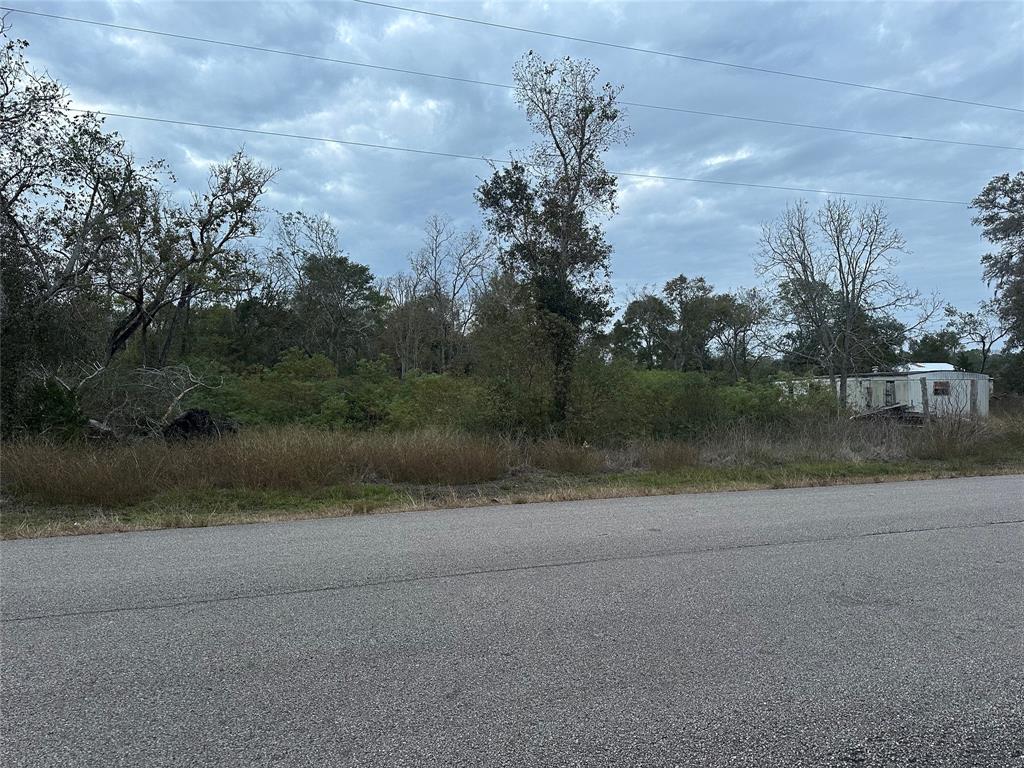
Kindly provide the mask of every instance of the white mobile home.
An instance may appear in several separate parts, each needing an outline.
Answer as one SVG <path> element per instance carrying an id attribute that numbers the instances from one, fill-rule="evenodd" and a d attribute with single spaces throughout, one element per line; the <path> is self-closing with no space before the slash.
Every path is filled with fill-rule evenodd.
<path id="1" fill-rule="evenodd" d="M 988 416 L 991 391 L 991 379 L 987 375 L 957 370 L 952 365 L 941 363 L 919 363 L 906 365 L 894 371 L 863 373 L 850 376 L 847 381 L 847 404 L 853 410 L 864 412 L 892 409 L 908 414 L 933 415 Z"/>
<path id="2" fill-rule="evenodd" d="M 936 416 L 987 416 L 989 412 L 989 400 L 992 392 L 991 379 L 987 375 L 958 370 L 954 366 L 944 363 L 912 363 L 890 371 L 875 371 L 850 375 L 847 380 L 847 406 L 860 413 L 885 412 L 921 417 Z M 828 387 L 830 379 L 817 377 L 815 383 Z M 837 378 L 835 385 L 838 396 L 840 383 Z"/>

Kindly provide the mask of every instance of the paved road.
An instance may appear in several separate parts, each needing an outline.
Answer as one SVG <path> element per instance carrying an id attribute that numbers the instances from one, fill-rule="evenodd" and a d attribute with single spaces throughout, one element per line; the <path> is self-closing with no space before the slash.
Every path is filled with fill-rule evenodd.
<path id="1" fill-rule="evenodd" d="M 2 543 L 2 747 L 5 766 L 423 766 L 446 765 L 770 766 L 873 765 L 1024 766 L 1024 477 L 1004 477 L 832 488 L 513 506 L 302 522 Z"/>

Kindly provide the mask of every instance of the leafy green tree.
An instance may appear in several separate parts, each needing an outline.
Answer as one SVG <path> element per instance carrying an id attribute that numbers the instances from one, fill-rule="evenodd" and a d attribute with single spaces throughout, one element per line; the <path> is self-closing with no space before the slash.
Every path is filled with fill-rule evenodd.
<path id="1" fill-rule="evenodd" d="M 762 292 L 755 288 L 731 294 L 724 294 L 717 297 L 716 322 L 714 337 L 724 367 L 729 373 L 733 381 L 752 378 L 756 366 L 768 356 L 768 329 L 771 313 L 770 303 Z"/>
<path id="2" fill-rule="evenodd" d="M 172 314 L 157 364 L 166 365 L 175 333 L 187 324 L 193 305 L 198 301 L 240 294 L 255 280 L 250 268 L 251 255 L 242 244 L 259 233 L 262 221 L 261 198 L 276 172 L 239 151 L 224 163 L 212 166 L 205 193 L 193 193 L 190 203 L 181 207 L 170 203 L 166 195 L 149 194 L 149 204 L 136 219 L 125 222 L 113 258 L 101 273 L 102 285 L 115 296 L 121 311 L 107 343 L 108 361 L 124 349 L 137 332 L 144 335 L 160 312 L 169 308 Z"/>
<path id="3" fill-rule="evenodd" d="M 646 369 L 661 369 L 669 367 L 673 358 L 672 337 L 676 316 L 672 309 L 661 296 L 650 294 L 643 294 L 629 303 L 621 318 L 615 322 L 610 336 L 615 357 L 625 358 Z"/>
<path id="4" fill-rule="evenodd" d="M 312 355 L 324 355 L 333 362 L 338 372 L 351 369 L 359 358 L 373 357 L 385 298 L 376 288 L 374 276 L 369 268 L 350 259 L 341 248 L 337 229 L 328 217 L 291 212 L 279 216 L 272 243 L 259 265 L 259 285 L 237 304 L 238 332 L 236 343 L 239 355 L 246 360 L 272 361 L 284 348 L 297 347 Z"/>
<path id="5" fill-rule="evenodd" d="M 44 74 L 32 71 L 24 55 L 28 42 L 9 38 L 4 23 L 0 21 L 4 46 L 0 54 L 0 230 L 5 254 L 16 249 L 33 273 L 33 292 L 24 299 L 31 310 L 72 298 L 91 287 L 97 273 L 109 269 L 127 222 L 145 214 L 161 168 L 161 163 L 138 164 L 126 148 L 122 138 L 103 129 L 102 120 L 91 114 L 70 115 L 70 99 L 64 87 Z"/>
<path id="6" fill-rule="evenodd" d="M 670 344 L 672 352 L 672 368 L 676 370 L 691 370 L 704 371 L 708 368 L 710 354 L 709 345 L 719 329 L 722 309 L 719 299 L 713 293 L 713 287 L 702 277 L 688 278 L 683 274 L 665 283 L 663 294 L 674 315 L 673 331 Z"/>
<path id="7" fill-rule="evenodd" d="M 469 340 L 472 353 L 471 372 L 488 382 L 497 394 L 499 409 L 498 422 L 505 433 L 525 433 L 532 436 L 547 434 L 552 426 L 552 401 L 554 366 L 538 313 L 526 287 L 506 273 L 491 277 L 486 287 L 475 300 L 477 320 L 470 333 Z"/>
<path id="8" fill-rule="evenodd" d="M 476 196 L 490 230 L 500 243 L 499 266 L 526 286 L 548 345 L 555 372 L 552 396 L 554 422 L 564 424 L 577 348 L 585 334 L 599 327 L 610 315 L 610 287 L 607 274 L 611 249 L 595 216 L 611 214 L 615 211 L 616 180 L 603 165 L 603 153 L 628 137 L 618 97 L 622 88 L 597 84 L 598 69 L 588 61 L 568 58 L 554 62 L 545 62 L 531 51 L 515 66 L 516 97 L 540 140 L 526 159 L 516 160 L 481 185 Z"/>
<path id="9" fill-rule="evenodd" d="M 993 178 L 972 202 L 972 207 L 978 212 L 971 222 L 982 227 L 983 237 L 998 249 L 982 256 L 985 278 L 997 287 L 996 305 L 1009 334 L 1007 343 L 1016 348 L 1024 344 L 1024 170 L 1013 175 L 1006 173 Z"/>
<path id="10" fill-rule="evenodd" d="M 1024 396 L 1024 352 L 1003 352 L 994 354 L 990 360 L 988 368 L 990 374 L 995 381 L 995 393 L 1009 392 Z"/>

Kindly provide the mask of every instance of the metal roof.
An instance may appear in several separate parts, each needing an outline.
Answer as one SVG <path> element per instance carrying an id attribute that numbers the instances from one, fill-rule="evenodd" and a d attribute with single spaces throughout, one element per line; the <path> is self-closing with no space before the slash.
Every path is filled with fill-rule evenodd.
<path id="1" fill-rule="evenodd" d="M 913 373 L 941 371 L 956 371 L 956 367 L 951 364 L 942 362 L 915 362 L 898 366 L 895 370 L 900 372 Z"/>

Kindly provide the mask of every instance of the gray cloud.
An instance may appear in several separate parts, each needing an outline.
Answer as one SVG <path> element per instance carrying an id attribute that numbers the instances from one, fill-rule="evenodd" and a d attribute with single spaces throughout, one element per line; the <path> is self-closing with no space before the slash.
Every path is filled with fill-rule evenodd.
<path id="1" fill-rule="evenodd" d="M 33 10 L 492 81 L 510 83 L 512 63 L 529 48 L 547 57 L 588 56 L 633 101 L 879 131 L 1020 146 L 1020 114 L 753 73 L 487 28 L 350 3 L 74 3 L 34 4 Z M 31 40 L 31 58 L 69 86 L 77 102 L 93 108 L 476 155 L 506 156 L 532 139 L 508 91 L 167 39 L 14 14 L 14 32 Z M 432 10 L 699 56 L 999 104 L 1024 104 L 1024 5 L 1017 3 L 486 3 L 429 4 Z M 420 223 L 432 212 L 448 213 L 467 226 L 478 222 L 471 192 L 489 169 L 482 163 L 112 119 L 107 123 L 127 137 L 139 157 L 165 157 L 185 186 L 202 184 L 207 162 L 224 158 L 242 143 L 261 160 L 282 169 L 268 203 L 277 208 L 328 212 L 339 222 L 347 251 L 382 275 L 398 270 L 419 239 Z M 629 114 L 635 137 L 607 160 L 613 170 L 969 201 L 992 175 L 1021 168 L 1021 153 L 820 132 L 633 108 Z M 778 213 L 795 193 L 623 178 L 621 213 L 607 225 L 615 250 L 613 269 L 617 287 L 659 283 L 680 272 L 705 275 L 721 289 L 756 284 L 752 261 L 760 222 Z M 913 250 L 901 266 L 908 282 L 965 306 L 986 296 L 977 258 L 985 250 L 966 208 L 893 201 L 887 205 Z"/>

